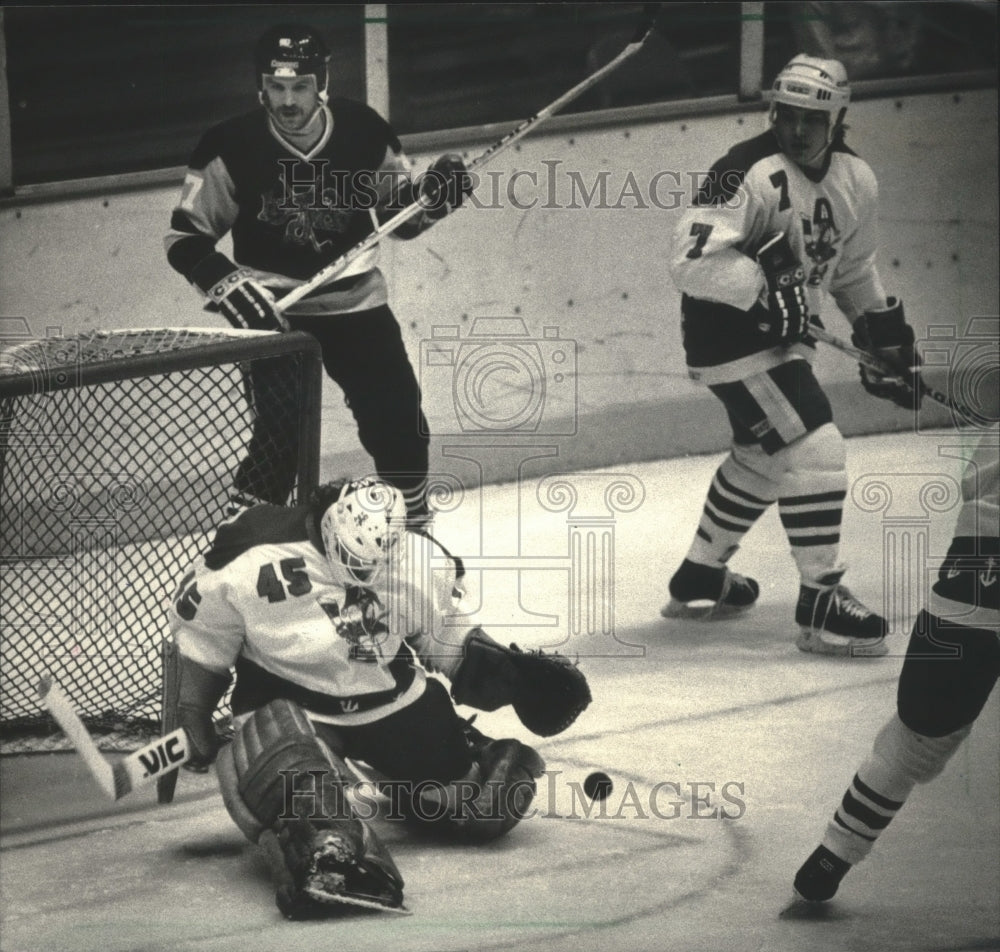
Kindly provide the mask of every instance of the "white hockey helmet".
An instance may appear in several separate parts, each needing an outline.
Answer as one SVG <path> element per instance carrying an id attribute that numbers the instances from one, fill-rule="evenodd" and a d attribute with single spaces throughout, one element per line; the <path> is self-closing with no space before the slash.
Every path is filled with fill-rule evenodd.
<path id="1" fill-rule="evenodd" d="M 850 86 L 845 68 L 839 61 L 798 54 L 780 72 L 774 82 L 772 89 L 771 107 L 773 120 L 774 105 L 779 103 L 804 109 L 821 110 L 831 114 L 831 125 L 840 124 L 850 100 Z"/>
<path id="2" fill-rule="evenodd" d="M 401 537 L 406 523 L 406 507 L 401 494 L 394 487 L 377 479 L 370 477 L 346 482 L 338 497 L 325 511 L 320 520 L 320 531 L 327 557 L 337 577 L 348 584 L 371 585 L 378 580 L 386 563 L 401 555 Z"/>

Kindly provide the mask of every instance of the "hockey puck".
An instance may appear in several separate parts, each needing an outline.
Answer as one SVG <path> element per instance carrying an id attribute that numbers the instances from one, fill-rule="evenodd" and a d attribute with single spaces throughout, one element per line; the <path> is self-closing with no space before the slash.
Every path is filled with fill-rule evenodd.
<path id="1" fill-rule="evenodd" d="M 592 800 L 604 800 L 611 793 L 613 786 L 611 778 L 604 772 L 598 771 L 590 774 L 585 778 L 583 785 L 583 789 L 586 795 Z"/>

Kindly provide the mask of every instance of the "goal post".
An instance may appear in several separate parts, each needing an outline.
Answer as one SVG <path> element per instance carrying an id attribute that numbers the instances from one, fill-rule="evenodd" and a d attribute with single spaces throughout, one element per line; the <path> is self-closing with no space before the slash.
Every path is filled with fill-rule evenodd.
<path id="1" fill-rule="evenodd" d="M 303 502 L 318 483 L 322 367 L 319 345 L 311 335 L 182 328 L 95 331 L 77 336 L 27 339 L 0 351 L 0 700 L 0 754 L 62 747 L 60 731 L 40 704 L 34 687 L 46 672 L 61 685 L 104 750 L 131 750 L 161 732 L 162 652 L 167 633 L 167 609 L 182 572 L 207 545 L 224 514 L 238 473 L 250 473 L 267 485 L 288 488 L 287 502 Z M 268 386 L 267 427 L 253 395 L 265 378 Z"/>

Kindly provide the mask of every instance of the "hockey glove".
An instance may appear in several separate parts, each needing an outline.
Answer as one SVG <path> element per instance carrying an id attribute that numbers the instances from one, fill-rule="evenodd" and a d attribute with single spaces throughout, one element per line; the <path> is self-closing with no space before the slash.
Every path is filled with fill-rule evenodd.
<path id="1" fill-rule="evenodd" d="M 206 668 L 183 655 L 179 655 L 179 682 L 177 712 L 177 722 L 187 733 L 192 749 L 192 755 L 184 767 L 195 772 L 204 772 L 215 760 L 221 743 L 213 723 L 213 714 L 218 703 L 225 694 L 231 680 L 228 672 L 224 675 Z"/>
<path id="2" fill-rule="evenodd" d="M 213 252 L 195 266 L 191 274 L 192 281 L 209 299 L 208 308 L 222 313 L 234 328 L 241 329 L 275 331 L 289 330 L 288 324 L 275 308 L 275 299 L 269 291 L 252 278 L 248 270 L 239 268 L 224 255 L 218 252 Z"/>
<path id="3" fill-rule="evenodd" d="M 914 347 L 915 334 L 912 327 L 906 323 L 902 303 L 894 297 L 889 297 L 885 308 L 866 312 L 854 321 L 852 339 L 854 345 L 875 355 L 892 370 L 894 374 L 884 374 L 864 364 L 858 364 L 862 386 L 873 396 L 889 400 L 904 409 L 915 411 L 919 408 L 922 398 L 920 379 L 920 358 Z"/>
<path id="4" fill-rule="evenodd" d="M 768 291 L 768 304 L 767 317 L 760 322 L 759 327 L 767 336 L 782 344 L 789 344 L 802 340 L 807 336 L 809 321 L 807 304 L 804 291 L 805 272 L 784 233 L 779 233 L 762 247 L 757 254 L 757 260 L 764 274 Z"/>
<path id="5" fill-rule="evenodd" d="M 523 651 L 513 644 L 508 649 L 499 644 L 480 628 L 475 628 L 468 633 L 464 642 L 464 656 L 452 679 L 452 697 L 456 702 L 490 712 L 510 703 L 525 728 L 540 736 L 552 736 L 568 728 L 591 702 L 591 693 L 586 678 L 574 662 L 559 654 L 546 654 L 541 651 Z"/>
<path id="6" fill-rule="evenodd" d="M 462 157 L 453 153 L 448 153 L 439 157 L 417 181 L 417 195 L 427 218 L 433 221 L 440 220 L 462 205 L 465 196 L 473 192 L 473 184 Z"/>

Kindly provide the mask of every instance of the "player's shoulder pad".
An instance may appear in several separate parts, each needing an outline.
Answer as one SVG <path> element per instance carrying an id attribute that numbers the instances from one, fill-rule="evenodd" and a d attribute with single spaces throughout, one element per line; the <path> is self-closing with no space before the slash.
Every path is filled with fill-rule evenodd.
<path id="1" fill-rule="evenodd" d="M 863 189 L 862 198 L 876 197 L 878 190 L 878 184 L 876 176 L 869 163 L 839 139 L 831 148 L 829 157 L 831 165 L 835 158 L 850 170 L 850 174 L 861 189 Z"/>
<path id="2" fill-rule="evenodd" d="M 307 507 L 301 506 L 292 508 L 272 505 L 259 505 L 245 511 L 235 518 L 220 525 L 210 547 L 204 557 L 206 566 L 213 571 L 222 568 L 253 547 L 260 545 L 293 543 L 307 541 L 306 519 Z"/>
<path id="3" fill-rule="evenodd" d="M 196 170 L 202 170 L 215 159 L 232 154 L 245 154 L 256 149 L 255 141 L 266 134 L 266 113 L 260 108 L 223 121 L 210 128 L 202 137 L 195 148 L 188 163 L 189 167 Z"/>
<path id="4" fill-rule="evenodd" d="M 724 156 L 713 164 L 696 197 L 695 204 L 700 206 L 715 205 L 728 201 L 742 184 L 750 170 L 758 163 L 780 152 L 780 148 L 774 135 L 769 130 L 757 136 L 734 145 Z"/>
<path id="5" fill-rule="evenodd" d="M 349 138 L 364 142 L 371 142 L 380 156 L 384 153 L 384 146 L 388 145 L 396 154 L 402 150 L 402 144 L 389 123 L 375 110 L 366 104 L 346 97 L 331 97 L 328 106 L 335 121 L 335 128 L 340 128 Z"/>

